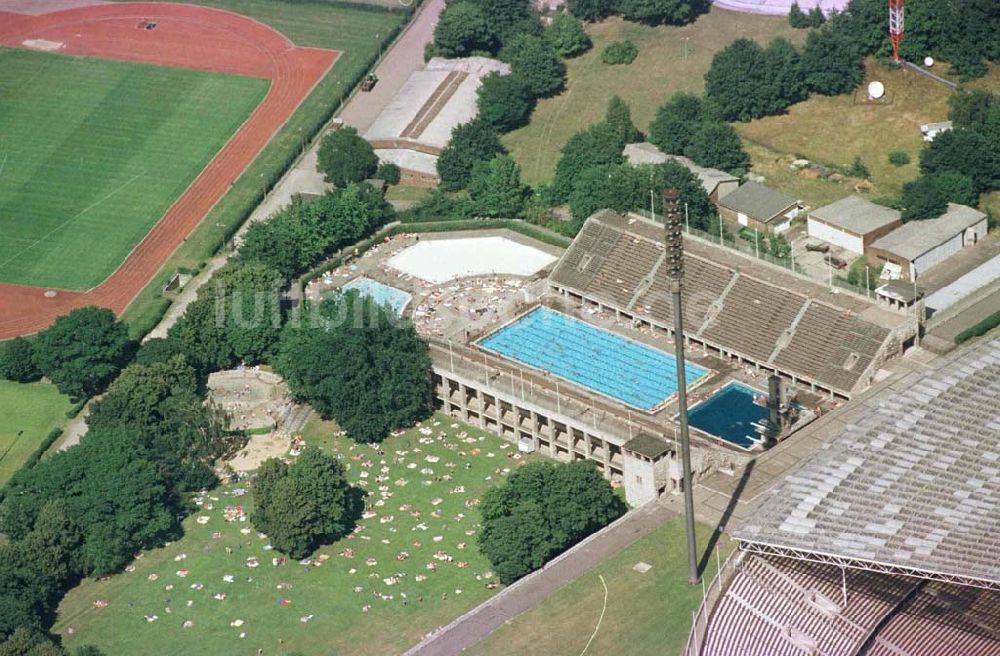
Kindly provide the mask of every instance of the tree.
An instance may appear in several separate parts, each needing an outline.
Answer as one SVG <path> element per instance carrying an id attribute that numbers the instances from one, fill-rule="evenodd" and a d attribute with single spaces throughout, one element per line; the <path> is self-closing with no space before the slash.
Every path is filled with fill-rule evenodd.
<path id="1" fill-rule="evenodd" d="M 478 215 L 488 217 L 517 218 L 523 214 L 530 191 L 528 187 L 521 182 L 520 169 L 514 160 L 508 155 L 498 155 L 488 162 L 479 162 L 474 166 L 469 186 L 469 191 Z"/>
<path id="2" fill-rule="evenodd" d="M 707 3 L 697 0 L 618 0 L 617 8 L 625 19 L 650 25 L 657 25 L 664 24 L 681 25 L 693 21 L 696 16 L 707 9 Z"/>
<path id="3" fill-rule="evenodd" d="M 471 176 L 473 165 L 478 161 L 490 160 L 495 155 L 507 153 L 494 128 L 482 120 L 476 119 L 467 123 L 456 126 L 452 132 L 451 139 L 438 158 L 437 167 L 441 189 L 447 191 L 456 191 L 466 187 Z"/>
<path id="4" fill-rule="evenodd" d="M 817 5 L 809 10 L 808 17 L 809 26 L 813 28 L 820 28 L 826 21 L 826 17 L 821 8 Z"/>
<path id="5" fill-rule="evenodd" d="M 597 21 L 609 15 L 612 11 L 614 4 L 612 0 L 569 0 L 568 5 L 569 12 L 573 15 L 583 20 L 590 22 Z"/>
<path id="6" fill-rule="evenodd" d="M 298 399 L 310 403 L 322 416 L 335 419 L 348 435 L 360 442 L 382 441 L 395 428 L 406 426 L 426 417 L 431 408 L 432 390 L 430 377 L 431 365 L 426 343 L 420 339 L 411 323 L 397 318 L 391 310 L 353 292 L 325 299 L 317 305 L 308 307 L 303 321 L 288 325 L 284 330 L 274 365 L 285 377 L 294 396 Z"/>
<path id="7" fill-rule="evenodd" d="M 535 100 L 530 91 L 517 75 L 503 75 L 493 72 L 483 78 L 478 94 L 478 119 L 486 123 L 498 132 L 507 132 L 526 124 L 535 105 Z"/>
<path id="8" fill-rule="evenodd" d="M 811 22 L 807 14 L 801 10 L 801 9 L 797 1 L 793 1 L 790 7 L 788 18 L 789 25 L 794 28 L 801 29 L 811 27 Z"/>
<path id="9" fill-rule="evenodd" d="M 20 383 L 25 383 L 37 381 L 41 377 L 41 373 L 35 363 L 32 354 L 32 345 L 28 340 L 22 337 L 17 337 L 5 344 L 0 344 L 0 378 Z"/>
<path id="10" fill-rule="evenodd" d="M 513 74 L 517 76 L 534 97 L 539 98 L 553 95 L 562 89 L 566 78 L 566 68 L 555 49 L 547 40 L 532 34 L 522 33 L 514 36 L 508 41 L 501 52 L 501 58 L 510 64 Z"/>
<path id="11" fill-rule="evenodd" d="M 969 177 L 961 173 L 953 171 L 944 171 L 939 173 L 924 175 L 917 179 L 904 184 L 902 198 L 903 210 L 902 217 L 904 221 L 934 218 L 944 213 L 949 202 L 965 205 L 976 205 L 978 196 Z"/>
<path id="12" fill-rule="evenodd" d="M 555 177 L 552 188 L 553 198 L 558 202 L 565 202 L 573 188 L 575 179 L 584 170 L 591 167 L 619 163 L 623 161 L 622 151 L 625 145 L 621 140 L 619 132 L 605 122 L 599 122 L 573 135 L 562 149 L 560 158 L 556 166 Z"/>
<path id="13" fill-rule="evenodd" d="M 392 162 L 380 162 L 375 174 L 375 178 L 383 180 L 390 185 L 395 185 L 399 184 L 401 177 L 401 171 L 398 165 Z"/>
<path id="14" fill-rule="evenodd" d="M 490 489 L 483 497 L 481 508 L 483 528 L 479 538 L 481 551 L 489 560 L 503 583 L 508 584 L 539 568 L 547 561 L 624 514 L 625 506 L 591 462 L 579 461 L 571 463 L 534 462 L 514 471 L 504 485 Z"/>
<path id="15" fill-rule="evenodd" d="M 545 30 L 545 36 L 560 56 L 567 58 L 576 56 L 590 49 L 592 42 L 590 38 L 584 30 L 582 21 L 577 17 L 568 13 L 560 12 L 553 16 L 551 23 Z"/>
<path id="16" fill-rule="evenodd" d="M 326 180 L 342 188 L 353 182 L 359 182 L 371 177 L 377 169 L 378 159 L 371 145 L 359 135 L 355 127 L 345 126 L 324 135 L 318 151 L 318 170 L 324 174 Z"/>
<path id="17" fill-rule="evenodd" d="M 490 30 L 483 12 L 479 6 L 470 2 L 461 1 L 449 3 L 441 14 L 434 31 L 434 43 L 439 53 L 446 57 L 462 57 L 478 52 L 492 51 L 496 45 L 496 37 Z"/>
<path id="18" fill-rule="evenodd" d="M 107 309 L 92 306 L 77 309 L 57 318 L 54 324 L 37 336 L 32 349 L 34 361 L 39 371 L 56 385 L 60 391 L 75 398 L 84 398 L 101 392 L 129 360 L 134 352 L 134 346 L 128 336 L 127 326 L 116 320 L 113 313 Z"/>
<path id="19" fill-rule="evenodd" d="M 215 273 L 210 284 L 199 291 L 199 300 L 213 303 L 217 323 L 234 357 L 248 364 L 255 364 L 266 360 L 279 335 L 282 323 L 279 291 L 284 282 L 281 273 L 261 262 L 230 263 Z"/>
<path id="20" fill-rule="evenodd" d="M 868 168 L 861 159 L 860 156 L 856 156 L 849 167 L 847 169 L 847 174 L 853 177 L 864 179 L 870 178 L 870 172 Z"/>
<path id="21" fill-rule="evenodd" d="M 763 51 L 763 62 L 766 68 L 766 91 L 768 95 L 766 106 L 766 114 L 780 114 L 791 105 L 806 99 L 808 92 L 801 68 L 800 57 L 792 44 L 785 38 L 774 38 Z"/>
<path id="22" fill-rule="evenodd" d="M 665 153 L 682 155 L 691 142 L 691 137 L 699 124 L 705 119 L 705 110 L 701 98 L 692 94 L 684 92 L 676 92 L 666 103 L 659 108 L 648 129 L 650 141 Z"/>
<path id="23" fill-rule="evenodd" d="M 825 95 L 838 95 L 853 91 L 864 79 L 864 62 L 862 53 L 850 35 L 841 29 L 833 29 L 829 28 L 809 32 L 801 57 L 801 64 L 806 83 L 810 90 Z"/>
<path id="24" fill-rule="evenodd" d="M 977 194 L 985 192 L 1000 186 L 1000 153 L 994 149 L 988 139 L 978 132 L 965 128 L 957 128 L 940 134 L 920 152 L 920 169 L 923 174 L 932 174 L 953 171 L 963 174 L 969 177 Z"/>
<path id="25" fill-rule="evenodd" d="M 790 258 L 791 252 L 791 246 L 787 239 L 782 235 L 778 233 L 774 233 L 768 236 L 768 244 L 770 255 L 779 260 L 786 260 Z"/>
<path id="26" fill-rule="evenodd" d="M 480 8 L 485 19 L 489 33 L 498 46 L 506 46 L 512 39 L 521 34 L 528 34 L 539 37 L 543 32 L 541 24 L 533 12 L 533 7 L 529 0 L 469 0 Z"/>
<path id="27" fill-rule="evenodd" d="M 691 142 L 685 152 L 693 161 L 702 166 L 720 169 L 739 175 L 749 167 L 749 157 L 743 149 L 739 136 L 735 130 L 730 124 L 722 122 L 707 122 L 700 125 L 691 137 Z"/>
<path id="28" fill-rule="evenodd" d="M 611 65 L 627 65 L 632 63 L 638 55 L 638 50 L 634 44 L 628 40 L 622 40 L 620 41 L 614 41 L 608 44 L 601 53 L 601 61 L 606 64 Z"/>
<path id="29" fill-rule="evenodd" d="M 251 520 L 256 528 L 267 535 L 275 548 L 295 559 L 305 558 L 322 544 L 333 542 L 349 533 L 360 516 L 362 508 L 362 494 L 347 482 L 344 469 L 338 460 L 314 447 L 307 447 L 291 466 L 273 458 L 263 463 L 254 485 L 255 507 Z"/>
<path id="30" fill-rule="evenodd" d="M 769 68 L 765 58 L 763 49 L 755 42 L 746 38 L 740 38 L 716 53 L 708 71 L 705 75 L 705 95 L 715 103 L 724 119 L 730 121 L 746 121 L 766 115 L 773 103 L 768 86 Z"/>
<path id="31" fill-rule="evenodd" d="M 633 123 L 629 107 L 619 96 L 615 95 L 609 101 L 604 120 L 611 128 L 615 130 L 621 143 L 626 144 L 637 142 L 641 139 L 641 135 Z"/>

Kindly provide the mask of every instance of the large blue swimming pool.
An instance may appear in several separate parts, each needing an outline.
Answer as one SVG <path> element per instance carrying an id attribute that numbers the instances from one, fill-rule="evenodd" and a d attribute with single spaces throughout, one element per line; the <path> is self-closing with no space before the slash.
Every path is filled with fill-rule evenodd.
<path id="1" fill-rule="evenodd" d="M 363 296 L 372 298 L 376 303 L 389 306 L 397 315 L 401 315 L 411 299 L 411 295 L 404 291 L 378 282 L 366 277 L 358 277 L 341 287 L 342 291 L 356 290 Z"/>
<path id="2" fill-rule="evenodd" d="M 559 377 L 643 410 L 653 410 L 676 392 L 676 360 L 670 354 L 599 328 L 544 307 L 538 307 L 515 322 L 498 330 L 478 343 L 481 347 L 537 369 L 546 370 Z M 708 373 L 707 369 L 692 363 L 686 363 L 685 370 L 689 386 Z"/>
<path id="3" fill-rule="evenodd" d="M 754 424 L 760 424 L 768 415 L 767 408 L 754 402 L 755 397 L 767 397 L 763 393 L 736 382 L 728 384 L 710 398 L 689 409 L 689 425 L 743 448 L 749 448 L 756 444 L 760 439 Z"/>

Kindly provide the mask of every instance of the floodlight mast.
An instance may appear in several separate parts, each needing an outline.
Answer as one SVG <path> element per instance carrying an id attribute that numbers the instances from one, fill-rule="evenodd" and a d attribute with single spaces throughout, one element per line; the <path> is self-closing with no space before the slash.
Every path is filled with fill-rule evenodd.
<path id="1" fill-rule="evenodd" d="M 888 0 L 889 8 L 889 32 L 893 50 L 893 58 L 896 63 L 900 63 L 900 56 L 899 52 L 900 46 L 904 33 L 904 0 Z"/>
<path id="2" fill-rule="evenodd" d="M 694 522 L 693 491 L 687 406 L 682 303 L 681 295 L 684 273 L 682 220 L 678 204 L 678 192 L 674 189 L 663 190 L 663 213 L 665 228 L 664 241 L 666 252 L 666 263 L 672 297 L 678 402 L 679 410 L 680 453 L 682 464 L 682 479 L 685 507 L 685 517 L 689 567 L 689 583 L 693 585 L 699 583 L 696 540 Z"/>

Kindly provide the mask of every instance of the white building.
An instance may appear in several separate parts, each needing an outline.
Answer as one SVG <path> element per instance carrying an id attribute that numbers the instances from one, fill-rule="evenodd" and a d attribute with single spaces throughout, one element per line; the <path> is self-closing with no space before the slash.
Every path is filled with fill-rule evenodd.
<path id="1" fill-rule="evenodd" d="M 869 258 L 875 263 L 884 265 L 883 277 L 915 280 L 923 272 L 943 262 L 966 246 L 974 245 L 987 234 L 987 214 L 970 207 L 949 203 L 947 211 L 939 217 L 926 220 L 911 221 L 872 243 L 868 250 Z"/>
<path id="2" fill-rule="evenodd" d="M 877 239 L 887 234 L 902 224 L 899 211 L 876 204 L 856 195 L 850 196 L 810 212 L 807 218 L 807 232 L 809 236 L 862 256 L 867 247 Z"/>

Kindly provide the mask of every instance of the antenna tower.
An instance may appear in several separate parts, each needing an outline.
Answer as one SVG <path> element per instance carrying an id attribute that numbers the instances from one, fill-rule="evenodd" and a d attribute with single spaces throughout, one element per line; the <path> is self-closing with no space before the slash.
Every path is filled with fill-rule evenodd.
<path id="1" fill-rule="evenodd" d="M 893 49 L 893 57 L 895 62 L 900 62 L 899 48 L 904 34 L 904 0 L 888 0 L 889 6 L 889 32 Z"/>

